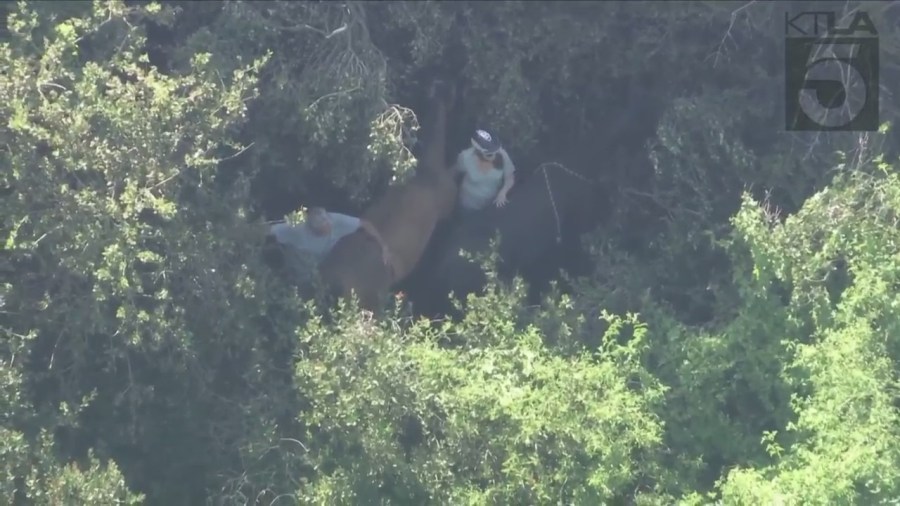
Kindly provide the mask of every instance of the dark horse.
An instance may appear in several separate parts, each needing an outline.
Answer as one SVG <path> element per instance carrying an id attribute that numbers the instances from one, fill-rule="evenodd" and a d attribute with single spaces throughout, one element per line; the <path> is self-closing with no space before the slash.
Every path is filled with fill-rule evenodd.
<path id="1" fill-rule="evenodd" d="M 320 276 L 333 293 L 346 297 L 356 294 L 361 308 L 375 312 L 382 309 L 392 286 L 401 281 L 415 268 L 426 249 L 439 222 L 451 216 L 456 201 L 458 186 L 451 168 L 446 161 L 447 112 L 455 100 L 455 88 L 446 83 L 438 81 L 431 88 L 429 94 L 432 118 L 426 130 L 425 147 L 418 161 L 416 172 L 410 179 L 392 186 L 366 210 L 362 217 L 372 223 L 389 247 L 393 258 L 392 269 L 382 264 L 380 248 L 368 234 L 358 231 L 341 239 L 319 266 Z"/>
<path id="2" fill-rule="evenodd" d="M 509 203 L 500 209 L 492 205 L 485 210 L 463 214 L 451 225 L 447 235 L 436 247 L 433 272 L 425 274 L 429 291 L 438 293 L 446 300 L 446 294 L 451 291 L 460 298 L 482 289 L 487 281 L 479 264 L 460 256 L 460 250 L 476 255 L 489 252 L 492 238 L 499 238 L 497 273 L 500 278 L 508 280 L 515 275 L 521 275 L 539 283 L 546 282 L 558 272 L 560 256 L 581 250 L 579 238 L 599 223 L 599 196 L 588 178 L 560 164 L 548 163 L 540 166 L 524 181 L 516 185 L 509 195 Z M 432 297 L 425 297 L 421 308 L 426 312 L 436 312 L 436 306 L 444 306 Z"/>

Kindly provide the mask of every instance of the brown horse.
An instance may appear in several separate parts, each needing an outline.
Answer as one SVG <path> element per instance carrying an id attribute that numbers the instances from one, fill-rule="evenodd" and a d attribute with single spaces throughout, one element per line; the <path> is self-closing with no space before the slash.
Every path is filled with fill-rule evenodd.
<path id="1" fill-rule="evenodd" d="M 375 201 L 362 217 L 372 223 L 390 249 L 393 262 L 390 268 L 382 263 L 381 251 L 376 242 L 366 233 L 358 231 L 341 239 L 319 266 L 319 274 L 331 291 L 348 298 L 354 291 L 363 309 L 376 312 L 381 309 L 392 286 L 407 277 L 420 260 L 439 222 L 451 216 L 456 200 L 458 188 L 452 169 L 447 163 L 446 148 L 446 134 L 447 113 L 455 98 L 455 88 L 439 81 L 432 86 L 429 94 L 432 116 L 425 141 L 425 146 L 414 175 L 402 183 L 390 186 L 383 196 Z"/>

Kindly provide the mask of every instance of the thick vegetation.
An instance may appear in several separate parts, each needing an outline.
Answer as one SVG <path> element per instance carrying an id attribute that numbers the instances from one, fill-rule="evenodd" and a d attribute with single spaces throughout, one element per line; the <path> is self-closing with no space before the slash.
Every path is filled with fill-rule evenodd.
<path id="1" fill-rule="evenodd" d="M 822 9 L 866 10 L 881 33 L 881 128 L 878 132 L 796 133 L 784 131 L 783 11 L 817 10 L 814 3 L 468 2 L 169 2 L 99 1 L 4 3 L 0 51 L 0 427 L 0 502 L 7 504 L 841 504 L 894 504 L 900 496 L 900 146 L 893 129 L 900 101 L 893 88 L 900 69 L 899 11 L 894 3 L 822 3 Z M 459 150 L 477 124 L 494 128 L 522 171 L 554 158 L 600 180 L 608 214 L 587 240 L 593 271 L 545 294 L 542 305 L 527 304 L 524 284 L 491 284 L 485 294 L 471 297 L 461 319 L 435 323 L 411 316 L 403 304 L 376 321 L 348 305 L 325 309 L 302 297 L 263 261 L 264 222 L 309 204 L 355 213 L 415 166 L 416 138 L 424 88 L 435 75 L 459 81 L 460 96 L 449 143 Z"/>

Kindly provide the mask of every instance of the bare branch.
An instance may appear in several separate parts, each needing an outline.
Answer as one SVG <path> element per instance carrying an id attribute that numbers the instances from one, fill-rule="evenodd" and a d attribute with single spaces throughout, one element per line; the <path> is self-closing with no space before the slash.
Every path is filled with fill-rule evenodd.
<path id="1" fill-rule="evenodd" d="M 306 109 L 311 109 L 315 107 L 318 103 L 326 99 L 338 96 L 352 93 L 361 89 L 357 86 L 349 89 L 343 90 L 339 90 L 334 92 L 328 93 L 318 98 L 311 103 Z"/>
<path id="2" fill-rule="evenodd" d="M 290 26 L 286 26 L 270 22 L 269 25 L 273 28 L 277 30 L 292 32 L 311 31 L 322 35 L 324 39 L 329 39 L 347 30 L 349 27 L 346 22 L 336 29 L 330 31 L 323 30 L 304 23 L 299 25 Z"/>
<path id="3" fill-rule="evenodd" d="M 255 141 L 244 147 L 234 154 L 224 158 L 217 160 L 217 162 L 227 161 L 236 158 L 253 147 L 255 143 Z"/>
<path id="4" fill-rule="evenodd" d="M 719 58 L 723 52 L 723 49 L 728 39 L 734 42 L 731 32 L 737 19 L 738 14 L 748 8 L 756 2 L 756 0 L 751 0 L 750 2 L 736 9 L 731 13 L 729 26 L 721 40 L 715 54 L 713 65 L 714 69 L 717 66 Z"/>
<path id="5" fill-rule="evenodd" d="M 303 443 L 296 439 L 292 438 L 281 438 L 280 440 L 282 441 L 295 443 L 308 452 L 309 450 Z"/>
<path id="6" fill-rule="evenodd" d="M 69 91 L 68 89 L 63 86 L 56 83 L 50 82 L 40 82 L 42 83 L 38 83 L 38 86 L 54 87 L 55 88 L 60 89 L 64 91 Z"/>

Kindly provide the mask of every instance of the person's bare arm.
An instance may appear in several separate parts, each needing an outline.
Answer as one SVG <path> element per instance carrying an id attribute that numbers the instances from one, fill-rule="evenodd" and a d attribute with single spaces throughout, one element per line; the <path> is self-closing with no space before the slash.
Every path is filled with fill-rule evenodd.
<path id="1" fill-rule="evenodd" d="M 505 196 L 515 184 L 515 177 L 513 172 L 506 172 L 504 175 L 504 183 L 501 188 L 499 193 Z"/>
<path id="2" fill-rule="evenodd" d="M 385 265 L 389 265 L 391 261 L 391 257 L 390 250 L 380 234 L 374 226 L 369 222 L 363 219 L 360 219 L 360 227 L 376 240 L 382 248 L 382 258 Z"/>
<path id="3" fill-rule="evenodd" d="M 515 168 L 508 156 L 504 152 L 500 155 L 504 157 L 504 161 L 505 165 L 504 170 L 503 186 L 499 190 L 495 201 L 496 205 L 502 207 L 508 202 L 507 195 L 510 190 L 515 184 Z"/>

